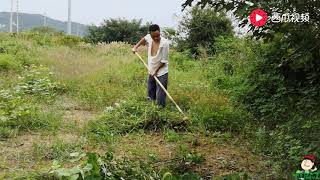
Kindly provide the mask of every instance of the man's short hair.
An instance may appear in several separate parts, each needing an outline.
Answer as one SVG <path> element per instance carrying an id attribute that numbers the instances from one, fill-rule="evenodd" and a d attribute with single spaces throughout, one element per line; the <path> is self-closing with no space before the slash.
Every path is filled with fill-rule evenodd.
<path id="1" fill-rule="evenodd" d="M 149 32 L 161 31 L 160 30 L 160 29 L 159 25 L 155 24 L 153 24 L 149 26 Z"/>

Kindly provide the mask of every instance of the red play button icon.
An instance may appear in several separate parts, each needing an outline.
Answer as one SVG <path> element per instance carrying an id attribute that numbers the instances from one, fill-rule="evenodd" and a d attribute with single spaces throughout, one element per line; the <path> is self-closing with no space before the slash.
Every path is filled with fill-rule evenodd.
<path id="1" fill-rule="evenodd" d="M 260 9 L 256 9 L 252 11 L 249 17 L 250 19 L 251 24 L 257 27 L 259 27 L 265 25 L 268 19 L 267 13 L 264 11 Z"/>

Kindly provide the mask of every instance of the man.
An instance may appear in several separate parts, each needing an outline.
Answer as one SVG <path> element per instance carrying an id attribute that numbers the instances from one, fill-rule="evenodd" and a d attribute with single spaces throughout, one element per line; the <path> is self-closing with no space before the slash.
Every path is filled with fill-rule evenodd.
<path id="1" fill-rule="evenodd" d="M 162 107 L 165 107 L 166 103 L 166 94 L 156 81 L 154 77 L 155 75 L 167 90 L 168 78 L 168 71 L 169 49 L 169 43 L 166 39 L 161 36 L 160 31 L 160 26 L 154 24 L 149 27 L 149 34 L 144 37 L 133 47 L 132 52 L 133 50 L 134 54 L 141 45 L 148 45 L 148 65 L 149 69 L 148 86 L 148 99 L 158 102 L 156 103 Z"/>

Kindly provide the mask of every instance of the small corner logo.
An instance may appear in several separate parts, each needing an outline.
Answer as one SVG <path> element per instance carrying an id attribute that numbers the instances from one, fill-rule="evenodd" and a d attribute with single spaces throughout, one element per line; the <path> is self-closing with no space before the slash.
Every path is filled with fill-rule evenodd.
<path id="1" fill-rule="evenodd" d="M 311 154 L 307 155 L 305 155 L 303 160 L 301 164 L 301 168 L 305 171 L 308 172 L 312 172 L 317 171 L 317 169 L 315 165 L 316 160 L 316 156 Z"/>
<path id="2" fill-rule="evenodd" d="M 257 27 L 264 26 L 266 23 L 268 19 L 268 15 L 267 14 L 264 10 L 260 9 L 256 9 L 252 11 L 249 17 L 250 21 L 252 25 Z"/>
<path id="3" fill-rule="evenodd" d="M 320 170 L 319 172 L 316 166 L 317 161 L 317 157 L 316 156 L 312 154 L 308 154 L 308 155 L 303 156 L 303 159 L 300 166 L 301 166 L 302 170 L 300 170 L 296 171 L 295 175 L 296 179 L 307 180 L 320 180 Z"/>

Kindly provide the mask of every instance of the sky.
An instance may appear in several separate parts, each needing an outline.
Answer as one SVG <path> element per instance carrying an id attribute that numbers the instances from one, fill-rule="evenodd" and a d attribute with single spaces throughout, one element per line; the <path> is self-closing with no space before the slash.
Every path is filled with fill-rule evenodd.
<path id="1" fill-rule="evenodd" d="M 143 22 L 152 22 L 164 27 L 176 27 L 178 18 L 176 16 L 181 17 L 181 6 L 185 0 L 72 0 L 72 21 L 89 25 L 94 24 L 98 25 L 103 22 L 104 19 L 114 18 L 139 19 L 143 19 Z M 19 11 L 26 13 L 45 14 L 49 17 L 59 20 L 66 21 L 68 13 L 68 0 L 19 0 Z M 0 11 L 10 11 L 11 7 L 11 0 L 0 0 Z M 17 6 L 14 5 L 14 12 Z M 14 0 L 15 4 L 16 0 Z"/>

